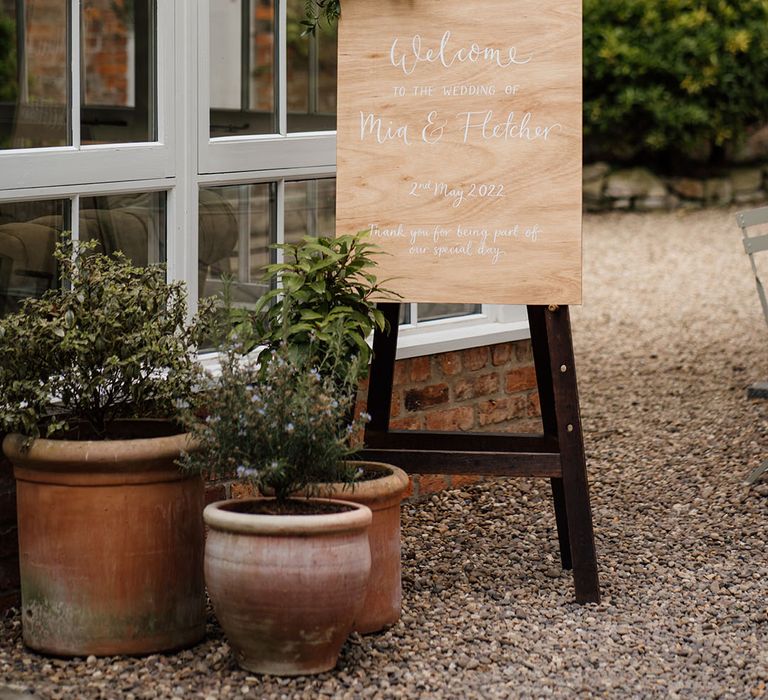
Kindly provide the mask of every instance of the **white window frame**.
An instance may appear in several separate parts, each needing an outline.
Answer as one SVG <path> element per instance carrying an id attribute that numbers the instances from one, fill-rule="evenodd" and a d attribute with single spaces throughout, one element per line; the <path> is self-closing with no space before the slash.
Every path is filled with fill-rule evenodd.
<path id="1" fill-rule="evenodd" d="M 30 188 L 69 187 L 76 189 L 89 184 L 129 180 L 144 180 L 172 177 L 176 171 L 172 155 L 174 151 L 174 130 L 167 127 L 174 122 L 175 99 L 172 91 L 175 81 L 174 40 L 174 6 L 177 0 L 157 0 L 157 127 L 157 141 L 144 143 L 80 145 L 80 22 L 81 0 L 69 0 L 70 24 L 70 91 L 73 146 L 0 150 L 0 193 Z"/>
<path id="2" fill-rule="evenodd" d="M 336 132 L 287 133 L 287 82 L 286 45 L 279 39 L 286 35 L 286 4 L 279 0 L 276 30 L 278 41 L 278 134 L 209 138 L 209 24 L 210 0 L 157 0 L 157 142 L 79 146 L 80 102 L 72 104 L 73 147 L 0 150 L 0 200 L 4 202 L 71 198 L 73 235 L 77 237 L 79 196 L 166 190 L 166 248 L 169 279 L 183 279 L 188 285 L 190 313 L 196 311 L 198 295 L 198 200 L 200 187 L 277 182 L 277 242 L 284 241 L 284 182 L 336 176 Z M 484 305 L 480 314 L 401 325 L 399 334 L 398 357 L 412 357 L 530 337 L 525 307 Z M 72 54 L 71 95 L 79 95 L 79 22 L 81 0 L 70 0 Z"/>

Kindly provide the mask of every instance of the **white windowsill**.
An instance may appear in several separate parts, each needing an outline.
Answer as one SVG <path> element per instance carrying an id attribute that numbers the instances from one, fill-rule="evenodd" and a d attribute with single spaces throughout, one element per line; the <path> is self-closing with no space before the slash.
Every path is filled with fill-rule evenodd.
<path id="1" fill-rule="evenodd" d="M 510 322 L 490 322 L 456 328 L 448 326 L 440 330 L 432 328 L 428 331 L 413 331 L 398 336 L 397 360 L 461 350 L 530 338 L 530 332 L 527 320 Z M 216 374 L 219 370 L 218 352 L 203 353 L 199 358 L 202 365 Z"/>
<path id="2" fill-rule="evenodd" d="M 530 337 L 530 332 L 527 320 L 504 323 L 500 322 L 490 322 L 468 326 L 459 329 L 447 327 L 441 330 L 431 329 L 427 332 L 416 332 L 400 335 L 398 339 L 397 359 L 402 359 L 460 350 L 476 347 L 526 339 Z"/>

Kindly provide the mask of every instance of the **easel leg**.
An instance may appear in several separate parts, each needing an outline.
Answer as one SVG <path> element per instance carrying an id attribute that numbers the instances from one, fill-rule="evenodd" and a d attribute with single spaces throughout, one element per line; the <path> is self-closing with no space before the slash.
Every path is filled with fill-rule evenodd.
<path id="1" fill-rule="evenodd" d="M 389 326 L 389 332 L 375 331 L 373 346 L 373 358 L 370 370 L 369 386 L 367 402 L 367 411 L 371 416 L 371 421 L 366 427 L 366 437 L 370 430 L 385 433 L 389 430 L 390 412 L 394 379 L 394 371 L 397 347 L 399 312 L 399 303 L 382 303 L 377 305 L 378 309 L 384 314 Z"/>
<path id="2" fill-rule="evenodd" d="M 599 586 L 589 493 L 579 407 L 569 316 L 567 306 L 544 312 L 549 340 L 550 363 L 563 475 L 562 482 L 576 596 L 576 601 L 582 603 L 600 601 Z"/>
<path id="3" fill-rule="evenodd" d="M 543 432 L 548 436 L 558 437 L 557 415 L 555 406 L 548 332 L 545 314 L 549 312 L 542 306 L 527 306 L 531 339 L 541 411 Z M 563 569 L 572 569 L 572 564 L 568 522 L 562 478 L 551 478 L 551 485 L 561 561 Z"/>
<path id="4" fill-rule="evenodd" d="M 572 569 L 572 565 L 569 536 L 569 530 L 567 513 L 563 482 L 562 478 L 551 478 L 550 480 L 553 498 L 553 502 L 556 521 L 558 538 L 562 568 L 568 570 Z"/>

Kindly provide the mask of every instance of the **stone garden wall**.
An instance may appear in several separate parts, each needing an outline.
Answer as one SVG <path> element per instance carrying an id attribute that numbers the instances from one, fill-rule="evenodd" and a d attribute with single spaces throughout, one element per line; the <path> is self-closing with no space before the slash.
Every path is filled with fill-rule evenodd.
<path id="1" fill-rule="evenodd" d="M 671 210 L 679 208 L 695 208 L 705 206 L 722 206 L 734 204 L 757 205 L 768 201 L 768 165 L 733 166 L 715 177 L 666 177 L 657 175 L 644 168 L 616 168 L 602 161 L 583 166 L 584 208 L 588 211 L 630 210 L 639 211 Z"/>

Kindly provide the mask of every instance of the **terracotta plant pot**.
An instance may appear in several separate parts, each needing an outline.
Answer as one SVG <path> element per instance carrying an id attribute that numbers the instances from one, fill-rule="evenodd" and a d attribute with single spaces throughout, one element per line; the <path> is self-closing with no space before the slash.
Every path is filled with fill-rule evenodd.
<path id="1" fill-rule="evenodd" d="M 27 450 L 22 435 L 6 435 L 2 448 L 16 469 L 23 640 L 33 650 L 64 656 L 144 654 L 190 646 L 202 638 L 205 630 L 205 605 L 202 558 L 204 534 L 201 514 L 205 500 L 202 479 L 183 475 L 174 462 L 189 445 L 188 434 L 161 437 L 103 441 L 35 440 Z"/>
<path id="2" fill-rule="evenodd" d="M 250 498 L 217 502 L 206 506 L 203 517 L 209 528 L 205 553 L 205 575 L 209 593 L 218 619 L 232 648 L 238 664 L 249 671 L 285 676 L 318 673 L 333 669 L 364 599 L 371 565 L 368 538 L 372 512 L 363 505 L 335 502 L 345 511 L 315 515 L 266 515 L 249 512 L 255 503 L 263 503 L 265 499 Z"/>
<path id="3" fill-rule="evenodd" d="M 352 489 L 348 483 L 321 484 L 318 495 L 365 505 L 371 509 L 373 517 L 369 535 L 372 562 L 371 571 L 365 602 L 355 623 L 354 630 L 364 634 L 377 632 L 395 623 L 400 617 L 402 597 L 401 576 L 400 505 L 409 487 L 409 478 L 404 471 L 392 465 L 374 462 L 352 462 L 365 470 L 382 473 L 381 477 L 357 482 Z"/>

